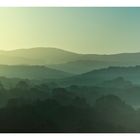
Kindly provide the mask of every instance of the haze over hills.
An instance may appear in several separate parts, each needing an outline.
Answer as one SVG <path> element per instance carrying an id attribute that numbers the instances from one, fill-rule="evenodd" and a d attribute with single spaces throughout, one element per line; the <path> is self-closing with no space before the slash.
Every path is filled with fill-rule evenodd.
<path id="1" fill-rule="evenodd" d="M 57 70 L 49 68 L 45 66 L 33 66 L 15 65 L 11 66 L 10 64 L 10 66 L 6 65 L 0 65 L 0 77 L 2 76 L 4 77 L 13 78 L 30 79 L 38 80 L 49 79 L 54 79 L 65 78 L 71 76 L 72 76 L 72 74 Z"/>
<path id="2" fill-rule="evenodd" d="M 139 65 L 140 63 L 140 53 L 129 53 L 115 54 L 107 55 L 87 54 L 80 54 L 63 50 L 55 48 L 31 48 L 29 49 L 22 49 L 7 51 L 0 51 L 0 64 L 5 65 L 45 65 L 51 68 L 63 71 L 70 73 L 80 74 L 83 73 L 93 70 L 97 69 L 104 68 L 111 66 L 132 66 Z"/>
<path id="3" fill-rule="evenodd" d="M 60 70 L 62 70 L 68 72 L 79 74 L 87 72 L 98 69 L 105 68 L 112 66 L 133 66 L 140 65 L 140 53 L 123 53 L 119 54 L 104 55 L 90 54 L 83 54 L 77 59 L 79 60 L 71 61 L 66 63 L 53 65 L 50 65 L 50 67 Z"/>
<path id="4" fill-rule="evenodd" d="M 28 65 L 26 64 L 33 65 L 38 65 L 55 64 L 63 63 L 77 59 L 80 55 L 81 54 L 78 54 L 66 51 L 60 49 L 52 48 L 32 48 L 30 49 L 20 49 L 8 51 L 0 51 L 0 64 L 8 64 L 12 65 L 21 64 L 19 65 L 23 64 Z"/>
<path id="5" fill-rule="evenodd" d="M 140 56 L 132 54 L 104 55 L 90 55 L 78 54 L 56 49 L 35 48 L 35 49 L 9 51 L 1 52 L 0 57 L 5 59 L 0 60 L 6 65 L 0 65 L 0 98 L 1 116 L 3 116 L 1 123 L 7 118 L 6 125 L 9 119 L 11 121 L 7 126 L 7 131 L 13 122 L 19 126 L 17 130 L 20 130 L 21 126 L 21 122 L 23 122 L 23 126 L 29 122 L 29 127 L 33 124 L 37 124 L 35 128 L 42 128 L 42 124 L 46 124 L 47 128 L 50 122 L 50 126 L 52 126 L 52 120 L 49 118 L 54 118 L 54 122 L 59 122 L 60 119 L 60 128 L 62 128 L 62 124 L 66 126 L 65 124 L 72 124 L 72 129 L 83 121 L 84 123 L 82 127 L 85 129 L 89 121 L 89 125 L 88 131 L 91 126 L 92 118 L 96 118 L 94 127 L 97 125 L 98 119 L 105 115 L 105 119 L 110 118 L 106 121 L 112 119 L 112 113 L 115 119 L 114 124 L 122 119 L 122 113 L 126 114 L 123 119 L 124 121 L 129 116 L 133 116 L 137 113 L 131 114 L 132 107 L 139 108 L 140 104 L 139 102 L 140 94 L 140 66 L 134 66 L 124 67 L 124 66 L 137 64 Z M 68 117 L 75 113 L 78 112 L 79 114 L 75 122 L 75 114 L 74 118 Z M 119 114 L 117 109 L 120 108 L 120 116 L 116 122 L 116 116 Z M 16 120 L 23 120 L 23 116 L 25 116 L 25 122 L 21 121 L 20 123 Z M 132 106 L 126 106 L 124 110 L 125 102 L 130 104 Z M 46 121 L 41 121 L 40 125 L 38 125 L 38 121 L 43 119 Z M 105 112 L 106 113 L 97 116 L 98 113 Z M 75 75 L 66 72 L 72 72 L 77 74 Z M 84 118 L 88 116 L 87 123 Z M 123 67 L 119 67 L 116 65 L 123 65 Z M 47 123 L 46 118 L 51 121 Z M 31 118 L 38 118 L 33 120 L 33 123 Z M 104 124 L 104 119 L 100 124 Z M 55 69 L 49 68 L 55 66 Z M 65 71 L 58 70 L 56 69 L 62 69 Z M 12 117 L 15 113 L 17 116 Z M 127 123 L 130 122 L 129 117 Z M 27 124 L 25 128 L 29 128 Z M 65 131 L 69 130 L 69 126 Z M 127 110 L 130 110 L 127 115 Z M 107 97 L 110 99 L 103 99 Z M 97 107 L 97 114 L 95 113 Z M 109 110 L 110 114 L 106 111 Z M 119 126 L 120 122 L 116 125 Z M 10 111 L 11 115 L 8 115 Z M 18 114 L 14 112 L 20 112 Z M 106 117 L 105 114 L 109 114 Z M 100 112 L 100 107 L 102 108 Z M 44 119 L 44 114 L 46 114 Z M 15 121 L 12 120 L 13 117 Z M 112 110 L 110 110 L 111 106 Z M 29 114 L 29 116 L 25 114 Z"/>
<path id="6" fill-rule="evenodd" d="M 68 72 L 76 74 L 80 74 L 91 71 L 91 70 L 104 68 L 110 66 L 117 66 L 122 64 L 116 62 L 108 61 L 107 62 L 102 60 L 101 61 L 95 60 L 75 60 L 77 61 L 73 61 L 62 64 L 58 64 L 48 65 L 50 67 L 55 69 L 62 70 L 66 72 Z"/>
<path id="7" fill-rule="evenodd" d="M 73 84 L 80 85 L 99 85 L 104 81 L 112 80 L 116 78 L 121 77 L 129 81 L 130 81 L 135 84 L 140 84 L 140 66 L 136 66 L 134 67 L 113 67 L 105 68 L 97 70 L 95 70 L 82 74 L 71 77 L 61 81 L 63 83 L 61 84 L 69 85 Z M 58 84 L 60 82 L 59 80 Z"/>

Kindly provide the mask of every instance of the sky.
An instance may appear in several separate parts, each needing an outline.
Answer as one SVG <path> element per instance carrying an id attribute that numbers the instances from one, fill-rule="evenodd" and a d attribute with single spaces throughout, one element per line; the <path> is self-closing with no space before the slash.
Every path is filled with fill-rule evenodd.
<path id="1" fill-rule="evenodd" d="M 0 50 L 8 50 L 25 48 L 42 47 L 51 47 L 58 48 L 79 53 L 109 54 L 121 53 L 130 52 L 140 52 L 140 8 L 83 8 L 68 8 L 63 8 L 0 8 Z"/>

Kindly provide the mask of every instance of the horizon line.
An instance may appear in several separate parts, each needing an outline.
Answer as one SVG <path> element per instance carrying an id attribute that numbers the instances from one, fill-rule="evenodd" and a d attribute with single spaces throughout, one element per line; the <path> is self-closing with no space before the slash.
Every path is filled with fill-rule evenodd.
<path id="1" fill-rule="evenodd" d="M 12 51 L 23 50 L 38 49 L 40 48 L 41 49 L 55 49 L 64 51 L 77 54 L 86 55 L 114 55 L 125 54 L 140 53 L 140 51 L 132 52 L 120 52 L 116 53 L 118 52 L 114 53 L 83 53 L 69 50 L 65 49 L 63 49 L 55 47 L 31 47 L 29 48 L 22 48 L 8 49 L 0 49 L 0 51 L 8 52 Z"/>

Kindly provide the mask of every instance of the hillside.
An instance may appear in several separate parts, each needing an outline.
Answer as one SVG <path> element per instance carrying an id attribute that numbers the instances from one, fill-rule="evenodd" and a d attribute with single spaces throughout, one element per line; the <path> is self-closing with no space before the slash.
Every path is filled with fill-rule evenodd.
<path id="1" fill-rule="evenodd" d="M 71 74 L 69 73 L 65 73 L 67 72 L 60 71 L 53 69 L 43 66 L 26 66 L 20 65 L 16 66 L 0 65 L 0 76 L 11 78 L 15 78 L 32 79 L 36 79 L 40 80 L 45 79 L 56 79 L 63 78 L 71 76 Z"/>
<path id="2" fill-rule="evenodd" d="M 140 57 L 140 53 L 123 53 L 119 54 L 105 55 L 87 54 L 84 54 L 79 57 L 78 60 L 72 61 L 65 63 L 53 65 L 48 65 L 52 68 L 59 69 L 57 70 L 62 70 L 68 72 L 79 74 L 87 72 L 98 69 L 105 68 L 112 66 L 133 66 L 140 65 L 140 61 L 139 63 Z"/>
<path id="3" fill-rule="evenodd" d="M 87 54 L 80 54 L 63 50 L 55 48 L 32 48 L 28 49 L 22 49 L 7 51 L 0 51 L 0 64 L 5 65 L 44 65 L 51 68 L 70 73 L 79 74 L 89 72 L 89 71 L 104 68 L 106 68 L 110 66 L 131 66 L 140 65 L 140 61 L 139 63 L 140 57 L 140 53 L 129 53 L 115 54 L 107 55 Z"/>
<path id="4" fill-rule="evenodd" d="M 92 70 L 104 68 L 110 66 L 117 66 L 121 64 L 119 63 L 116 62 L 116 63 L 109 61 L 108 62 L 101 60 L 103 61 L 89 60 L 78 60 L 76 61 L 69 62 L 67 63 L 61 64 L 47 65 L 50 67 L 55 69 L 60 70 L 71 73 L 80 74 L 91 71 Z"/>
<path id="5" fill-rule="evenodd" d="M 21 65 L 25 64 L 23 65 L 39 65 L 54 64 L 58 64 L 63 63 L 77 59 L 80 55 L 81 54 L 78 54 L 66 51 L 60 49 L 52 48 L 32 48 L 30 49 L 21 49 L 9 51 L 0 51 L 0 64 L 4 64 L 4 65 L 8 64 L 13 65 L 17 65 L 17 64 Z"/>
<path id="6" fill-rule="evenodd" d="M 82 85 L 97 85 L 102 83 L 103 81 L 110 80 L 120 77 L 121 77 L 134 83 L 135 84 L 140 84 L 140 66 L 137 66 L 133 67 L 111 67 L 98 70 L 94 70 L 87 73 L 82 74 L 68 78 L 63 81 L 60 81 L 64 84 L 68 84 L 67 85 L 71 84 Z"/>

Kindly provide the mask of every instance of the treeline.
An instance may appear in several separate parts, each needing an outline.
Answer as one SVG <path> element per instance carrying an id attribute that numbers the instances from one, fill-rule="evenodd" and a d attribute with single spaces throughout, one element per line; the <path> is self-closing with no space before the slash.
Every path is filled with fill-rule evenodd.
<path id="1" fill-rule="evenodd" d="M 26 81 L 20 81 L 14 88 L 6 89 L 0 83 L 0 101 L 1 105 L 0 112 L 0 132 L 60 132 L 86 132 L 84 133 L 95 132 L 140 132 L 140 109 L 135 109 L 131 106 L 127 104 L 121 99 L 118 96 L 109 94 L 108 95 L 100 94 L 96 91 L 102 90 L 102 94 L 104 91 L 98 87 L 91 88 L 83 87 L 72 86 L 64 88 L 60 87 L 53 83 L 49 84 L 44 84 L 31 86 Z M 93 104 L 90 103 L 93 101 Z"/>

